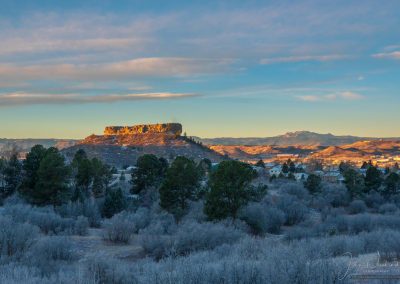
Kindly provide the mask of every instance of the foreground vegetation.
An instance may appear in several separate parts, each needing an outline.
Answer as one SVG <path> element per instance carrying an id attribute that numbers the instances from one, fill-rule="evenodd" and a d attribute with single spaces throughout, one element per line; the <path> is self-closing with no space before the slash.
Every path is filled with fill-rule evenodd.
<path id="1" fill-rule="evenodd" d="M 287 179 L 276 179 L 266 187 L 262 183 L 252 166 L 236 161 L 224 161 L 214 168 L 207 159 L 197 163 L 184 157 L 176 157 L 170 164 L 164 159 L 149 155 L 142 156 L 128 179 L 123 171 L 117 181 L 113 181 L 116 171 L 96 159 L 89 159 L 84 151 L 78 151 L 70 164 L 56 149 L 35 146 L 21 165 L 15 154 L 0 163 L 2 202 L 0 224 L 0 283 L 346 283 L 352 281 L 351 276 L 358 272 L 351 264 L 349 257 L 379 252 L 379 262 L 394 261 L 400 256 L 400 182 L 393 176 L 385 179 L 371 167 L 366 180 L 346 167 L 346 184 L 325 184 L 312 174 L 304 184 Z"/>

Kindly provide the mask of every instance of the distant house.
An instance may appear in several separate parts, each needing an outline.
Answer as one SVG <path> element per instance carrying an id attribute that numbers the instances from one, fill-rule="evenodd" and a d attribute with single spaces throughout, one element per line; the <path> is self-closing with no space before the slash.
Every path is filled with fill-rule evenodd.
<path id="1" fill-rule="evenodd" d="M 282 166 L 278 165 L 280 166 L 276 166 L 270 169 L 269 171 L 269 175 L 272 176 L 278 177 L 281 174 L 282 170 Z"/>
<path id="2" fill-rule="evenodd" d="M 321 177 L 324 176 L 324 172 L 320 170 L 316 170 L 318 171 L 314 171 L 313 174 L 314 174 Z"/>
<path id="3" fill-rule="evenodd" d="M 296 181 L 300 181 L 305 180 L 303 181 L 307 180 L 307 179 L 309 175 L 306 173 L 294 173 L 294 178 L 295 176 Z"/>
<path id="4" fill-rule="evenodd" d="M 340 183 L 344 181 L 344 179 L 342 175 L 339 171 L 329 171 L 331 172 L 327 172 L 322 176 L 322 180 L 327 182 L 334 183 Z"/>

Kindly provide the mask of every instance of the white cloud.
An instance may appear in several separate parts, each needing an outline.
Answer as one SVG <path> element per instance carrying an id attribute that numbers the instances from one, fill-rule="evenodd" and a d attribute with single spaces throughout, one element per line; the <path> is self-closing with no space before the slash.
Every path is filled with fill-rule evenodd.
<path id="1" fill-rule="evenodd" d="M 295 56 L 281 57 L 277 57 L 265 58 L 260 60 L 260 64 L 264 64 L 283 63 L 291 63 L 295 62 L 312 61 L 316 61 L 323 62 L 328 61 L 339 60 L 347 58 L 349 56 L 336 54 L 332 54 L 330 55 L 311 55 Z"/>
<path id="2" fill-rule="evenodd" d="M 372 57 L 382 59 L 400 59 L 400 51 L 392 51 L 394 52 L 389 52 L 373 54 Z"/>
<path id="3" fill-rule="evenodd" d="M 144 93 L 122 94 L 118 94 L 96 95 L 88 96 L 77 94 L 41 94 L 21 92 L 0 94 L 0 107 L 29 105 L 42 104 L 72 104 L 95 103 L 108 103 L 124 101 L 153 100 L 179 99 L 198 96 L 196 94 L 176 93 L 163 92 L 155 93 Z"/>
<path id="4" fill-rule="evenodd" d="M 328 101 L 345 100 L 350 101 L 355 100 L 359 100 L 365 98 L 362 95 L 354 92 L 348 91 L 343 91 L 345 92 L 334 93 L 320 96 L 314 95 L 309 95 L 295 96 L 300 100 L 310 102 L 321 102 Z"/>
<path id="5" fill-rule="evenodd" d="M 29 65 L 25 66 L 15 65 L 0 65 L 0 76 L 13 80 L 20 80 L 41 79 L 50 80 L 54 79 L 95 80 L 107 80 L 122 79 L 145 76 L 149 77 L 154 76 L 168 77 L 197 75 L 217 73 L 229 69 L 229 66 L 234 63 L 234 60 L 228 59 L 201 59 L 181 58 L 177 57 L 173 58 L 164 58 L 155 57 L 151 58 L 139 58 L 131 60 L 107 63 L 93 64 L 61 64 L 39 65 Z"/>

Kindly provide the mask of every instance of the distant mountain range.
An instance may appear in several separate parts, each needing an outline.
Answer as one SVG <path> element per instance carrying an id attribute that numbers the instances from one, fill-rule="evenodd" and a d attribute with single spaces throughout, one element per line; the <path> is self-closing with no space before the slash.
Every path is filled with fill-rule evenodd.
<path id="1" fill-rule="evenodd" d="M 75 144 L 78 140 L 68 139 L 12 139 L 0 138 L 0 154 L 11 151 L 15 148 L 21 152 L 27 152 L 34 146 L 38 144 L 42 145 L 45 147 L 56 147 L 60 149 L 66 148 L 71 146 Z"/>
<path id="2" fill-rule="evenodd" d="M 394 140 L 400 140 L 400 138 L 387 138 L 365 137 L 349 136 L 351 135 L 341 136 L 337 136 L 329 133 L 327 134 L 323 134 L 307 131 L 298 131 L 294 132 L 289 132 L 285 134 L 271 137 L 257 137 L 235 138 L 228 137 L 214 138 L 207 138 L 193 137 L 195 140 L 200 141 L 204 144 L 209 145 L 262 145 L 285 146 L 338 146 L 363 141 L 368 141 L 383 140 L 387 141 Z"/>
<path id="3" fill-rule="evenodd" d="M 33 145 L 40 144 L 49 147 L 54 146 L 62 150 L 70 159 L 78 148 L 84 148 L 91 156 L 100 158 L 108 163 L 119 166 L 127 164 L 134 164 L 138 156 L 148 153 L 152 153 L 166 158 L 178 155 L 185 155 L 192 158 L 199 159 L 207 157 L 213 161 L 219 161 L 225 156 L 241 160 L 252 161 L 260 159 L 273 159 L 280 155 L 297 155 L 301 157 L 318 158 L 336 160 L 366 160 L 373 156 L 385 155 L 394 156 L 400 155 L 400 138 L 380 138 L 349 136 L 336 136 L 332 134 L 322 134 L 306 131 L 298 131 L 272 137 L 256 138 L 231 138 L 227 137 L 219 138 L 207 138 L 191 137 L 191 139 L 172 133 L 144 133 L 117 135 L 92 135 L 83 140 L 53 139 L 0 139 L 0 156 L 5 155 L 16 146 L 20 152 L 28 152 Z M 208 146 L 204 147 L 198 143 L 194 143 L 193 140 Z"/>

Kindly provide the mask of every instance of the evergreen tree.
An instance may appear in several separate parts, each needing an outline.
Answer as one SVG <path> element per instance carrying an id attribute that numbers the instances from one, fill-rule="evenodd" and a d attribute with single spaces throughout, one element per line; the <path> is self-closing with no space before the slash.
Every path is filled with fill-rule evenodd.
<path id="1" fill-rule="evenodd" d="M 27 154 L 26 158 L 23 163 L 24 177 L 23 182 L 21 188 L 22 192 L 25 189 L 31 189 L 35 188 L 38 178 L 37 173 L 40 166 L 40 164 L 45 155 L 47 150 L 41 145 L 35 145 L 35 146 L 31 148 L 30 152 Z"/>
<path id="2" fill-rule="evenodd" d="M 217 169 L 211 175 L 209 183 L 210 189 L 206 196 L 204 211 L 210 220 L 219 219 L 230 217 L 236 218 L 240 208 L 248 203 L 251 199 L 253 195 L 253 187 L 251 186 L 251 182 L 257 175 L 250 165 L 237 161 L 224 161 L 219 164 Z"/>
<path id="3" fill-rule="evenodd" d="M 109 185 L 112 178 L 112 168 L 109 166 L 105 164 L 100 160 L 94 157 L 91 161 L 92 172 L 93 176 L 92 191 L 94 197 L 99 197 L 104 196 L 104 195 L 107 190 Z"/>
<path id="4" fill-rule="evenodd" d="M 68 193 L 68 180 L 70 172 L 69 168 L 65 163 L 64 157 L 60 154 L 56 148 L 50 147 L 52 148 L 47 149 L 46 154 L 41 161 L 37 174 L 37 182 L 34 189 L 30 193 L 29 197 L 33 203 L 40 205 L 48 205 L 46 204 L 58 205 L 65 201 L 66 201 Z"/>
<path id="5" fill-rule="evenodd" d="M 137 194 L 141 192 L 147 188 L 154 186 L 158 186 L 165 176 L 166 169 L 168 168 L 168 162 L 163 158 L 158 158 L 152 154 L 146 154 L 138 158 L 136 166 L 131 175 L 132 175 L 131 183 L 133 184 L 132 193 Z"/>
<path id="6" fill-rule="evenodd" d="M 287 163 L 285 162 L 282 167 L 282 171 L 284 174 L 288 174 L 289 172 L 289 168 Z"/>
<path id="7" fill-rule="evenodd" d="M 370 166 L 369 165 L 368 163 L 364 161 L 361 167 L 361 169 L 366 169 Z"/>
<path id="8" fill-rule="evenodd" d="M 5 185 L 4 172 L 4 171 L 6 167 L 6 160 L 4 158 L 0 158 L 0 190 L 3 190 Z"/>
<path id="9" fill-rule="evenodd" d="M 349 169 L 343 173 L 344 178 L 344 182 L 348 190 L 352 197 L 358 196 L 362 194 L 365 188 L 365 185 L 363 176 L 353 169 Z"/>
<path id="10" fill-rule="evenodd" d="M 373 166 L 369 166 L 366 173 L 365 179 L 365 183 L 366 189 L 368 192 L 372 190 L 377 190 L 379 189 L 381 185 L 383 180 L 381 172 L 375 167 Z"/>
<path id="11" fill-rule="evenodd" d="M 345 162 L 341 162 L 339 165 L 339 170 L 341 174 L 343 174 L 347 171 L 352 168 L 349 164 Z"/>
<path id="12" fill-rule="evenodd" d="M 159 190 L 160 196 L 160 206 L 174 215 L 178 218 L 182 216 L 187 207 L 187 201 L 194 198 L 199 185 L 200 173 L 194 161 L 185 157 L 178 156 L 173 162 L 167 171 L 165 180 Z"/>
<path id="13" fill-rule="evenodd" d="M 296 167 L 294 162 L 292 160 L 289 164 L 289 172 L 291 173 L 295 173 L 296 171 Z"/>
<path id="14" fill-rule="evenodd" d="M 103 217 L 110 218 L 114 215 L 126 209 L 127 203 L 123 193 L 121 189 L 120 188 L 116 190 L 108 190 L 105 199 L 102 210 L 102 213 Z"/>
<path id="15" fill-rule="evenodd" d="M 94 169 L 91 160 L 89 160 L 84 150 L 80 149 L 75 154 L 74 158 L 72 162 L 72 166 L 74 170 L 74 175 L 76 190 L 89 196 L 89 190 L 94 178 Z"/>
<path id="16" fill-rule="evenodd" d="M 318 177 L 320 176 L 314 174 L 310 174 L 307 179 L 304 183 L 304 187 L 310 192 L 310 194 L 314 195 L 319 192 L 321 191 L 322 183 L 321 177 Z"/>
<path id="17" fill-rule="evenodd" d="M 386 178 L 384 182 L 384 185 L 383 194 L 388 197 L 396 193 L 400 188 L 400 176 L 396 173 L 390 173 Z"/>
<path id="18" fill-rule="evenodd" d="M 18 159 L 18 153 L 14 152 L 11 156 L 9 160 L 6 162 L 3 170 L 4 180 L 4 187 L 2 188 L 1 197 L 5 198 L 13 194 L 20 184 L 21 183 L 22 167 L 22 166 Z"/>
<path id="19" fill-rule="evenodd" d="M 261 158 L 255 165 L 255 166 L 263 168 L 265 168 L 265 164 Z"/>

